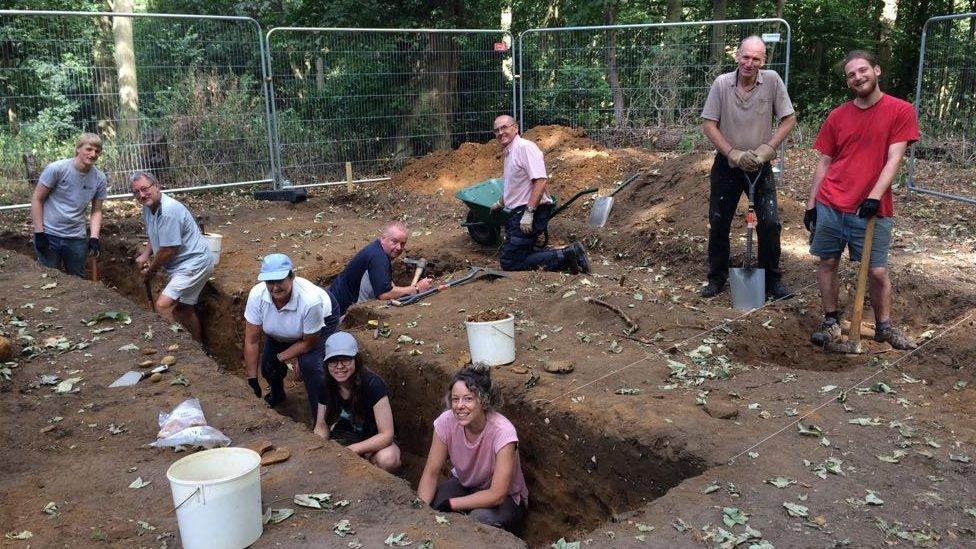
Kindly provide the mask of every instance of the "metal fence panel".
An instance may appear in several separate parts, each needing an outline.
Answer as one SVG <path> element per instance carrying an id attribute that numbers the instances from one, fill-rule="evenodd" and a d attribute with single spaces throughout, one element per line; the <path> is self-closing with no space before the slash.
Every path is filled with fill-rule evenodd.
<path id="1" fill-rule="evenodd" d="M 912 146 L 908 168 L 908 188 L 913 191 L 976 204 L 976 126 L 976 12 L 930 18 L 923 27 L 916 87 L 915 101 L 922 137 L 920 141 Z M 953 176 L 946 178 L 946 171 L 937 169 L 921 170 L 917 162 L 919 158 L 952 167 Z"/>
<path id="2" fill-rule="evenodd" d="M 531 29 L 519 35 L 520 116 L 523 127 L 556 124 L 584 128 L 590 136 L 616 146 L 641 146 L 669 150 L 690 150 L 702 139 L 699 116 L 710 86 L 715 77 L 734 68 L 733 53 L 742 39 L 750 35 L 762 36 L 767 46 L 766 68 L 776 70 L 788 84 L 791 30 L 787 22 L 781 19 L 744 20 Z"/>
<path id="3" fill-rule="evenodd" d="M 251 18 L 90 12 L 41 12 L 0 10 L 0 107 L 6 115 L 0 130 L 0 205 L 19 204 L 29 199 L 31 187 L 27 179 L 25 152 L 34 154 L 38 169 L 56 159 L 74 156 L 74 141 L 80 132 L 99 133 L 105 141 L 98 166 L 109 175 L 110 194 L 128 195 L 125 173 L 135 169 L 151 169 L 169 190 L 269 182 L 273 172 L 262 32 L 258 23 Z"/>
<path id="4" fill-rule="evenodd" d="M 499 113 L 514 113 L 514 87 L 512 73 L 511 36 L 499 30 L 299 28 L 277 28 L 269 30 L 267 39 L 272 79 L 272 100 L 280 165 L 285 176 L 295 186 L 329 184 L 345 180 L 345 162 L 352 162 L 355 178 L 360 181 L 385 177 L 402 166 L 406 160 L 437 150 L 454 148 L 464 142 L 491 140 L 491 120 Z"/>

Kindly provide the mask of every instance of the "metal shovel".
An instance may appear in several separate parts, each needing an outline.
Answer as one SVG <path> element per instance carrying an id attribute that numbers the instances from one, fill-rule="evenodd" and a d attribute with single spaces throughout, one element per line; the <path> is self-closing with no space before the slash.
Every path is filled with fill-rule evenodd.
<path id="1" fill-rule="evenodd" d="M 133 371 L 128 371 L 113 382 L 109 387 L 122 387 L 131 386 L 149 377 L 155 373 L 161 373 L 165 372 L 169 369 L 167 365 L 161 365 L 143 372 Z"/>
<path id="2" fill-rule="evenodd" d="M 602 228 L 606 223 L 613 204 L 613 197 L 635 180 L 641 174 L 633 174 L 626 179 L 620 186 L 607 196 L 603 197 L 598 197 L 594 200 L 588 220 L 588 225 L 592 227 Z"/>
<path id="3" fill-rule="evenodd" d="M 756 221 L 754 195 L 755 186 L 762 174 L 761 170 L 757 172 L 755 178 L 750 177 L 749 173 L 742 170 L 748 184 L 748 209 L 746 215 L 746 249 L 742 268 L 730 268 L 729 279 L 732 298 L 732 307 L 736 310 L 751 310 L 761 307 L 765 301 L 765 268 L 753 268 L 753 236 L 756 226 Z"/>

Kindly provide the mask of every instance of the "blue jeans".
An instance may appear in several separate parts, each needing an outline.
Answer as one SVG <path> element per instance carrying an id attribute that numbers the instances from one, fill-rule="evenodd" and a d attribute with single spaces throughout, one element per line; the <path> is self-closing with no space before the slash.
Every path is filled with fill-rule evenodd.
<path id="1" fill-rule="evenodd" d="M 535 246 L 538 236 L 546 230 L 553 210 L 553 204 L 539 205 L 535 212 L 533 220 L 533 229 L 530 234 L 523 234 L 519 224 L 526 207 L 522 206 L 514 209 L 505 226 L 506 236 L 500 255 L 500 266 L 507 271 L 519 271 L 534 270 L 541 267 L 545 270 L 554 271 L 562 269 L 566 263 L 563 251 L 550 249 L 536 250 Z"/>
<path id="2" fill-rule="evenodd" d="M 748 188 L 745 172 L 738 168 L 731 168 L 725 156 L 716 153 L 710 174 L 709 225 L 708 258 L 709 266 L 708 281 L 722 285 L 727 281 L 730 258 L 730 232 L 737 206 L 742 195 Z M 765 269 L 766 289 L 770 288 L 781 279 L 782 273 L 779 266 L 781 253 L 780 237 L 782 226 L 778 213 L 775 183 L 769 163 L 765 163 L 762 168 L 754 190 L 755 211 L 757 220 L 756 234 L 758 241 L 758 267 Z M 744 219 L 741 226 L 745 225 Z"/>
<path id="3" fill-rule="evenodd" d="M 858 217 L 856 213 L 843 213 L 817 201 L 817 221 L 814 234 L 810 244 L 810 253 L 821 258 L 839 258 L 846 246 L 849 251 L 849 255 L 852 261 L 860 261 L 862 255 L 867 219 Z M 876 217 L 871 254 L 869 261 L 869 267 L 886 267 L 894 220 L 890 217 Z"/>
<path id="4" fill-rule="evenodd" d="M 41 266 L 63 270 L 70 275 L 86 278 L 86 265 L 88 254 L 88 238 L 64 238 L 51 235 L 46 235 L 49 245 L 47 251 L 42 253 L 35 247 L 38 262 Z"/>

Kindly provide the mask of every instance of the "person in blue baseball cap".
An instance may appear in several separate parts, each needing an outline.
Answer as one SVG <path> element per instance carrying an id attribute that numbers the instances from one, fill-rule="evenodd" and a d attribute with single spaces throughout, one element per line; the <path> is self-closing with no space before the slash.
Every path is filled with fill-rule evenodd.
<path id="1" fill-rule="evenodd" d="M 249 385 L 257 397 L 262 397 L 262 390 L 257 378 L 258 366 L 270 389 L 264 398 L 269 406 L 276 406 L 285 400 L 284 380 L 288 371 L 287 364 L 291 364 L 296 374 L 304 383 L 313 420 L 315 416 L 324 375 L 323 361 L 325 341 L 337 328 L 339 319 L 337 304 L 329 292 L 304 278 L 295 276 L 292 260 L 286 254 L 272 253 L 263 258 L 258 276 L 258 283 L 251 289 L 245 306 L 244 365 Z"/>
<path id="2" fill-rule="evenodd" d="M 324 438 L 335 440 L 382 469 L 394 474 L 401 466 L 400 449 L 396 443 L 394 422 L 387 384 L 378 375 L 366 369 L 361 358 L 357 341 L 349 332 L 340 331 L 332 334 L 326 341 L 324 362 L 328 370 L 319 397 L 314 433 Z"/>

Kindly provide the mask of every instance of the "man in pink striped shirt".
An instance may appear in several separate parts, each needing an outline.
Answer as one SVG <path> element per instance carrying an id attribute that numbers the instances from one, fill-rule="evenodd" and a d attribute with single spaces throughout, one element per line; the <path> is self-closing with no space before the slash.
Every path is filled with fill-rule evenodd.
<path id="1" fill-rule="evenodd" d="M 520 137 L 518 123 L 512 116 L 502 115 L 495 119 L 493 126 L 494 134 L 505 149 L 503 165 L 504 190 L 502 199 L 491 206 L 492 212 L 507 208 L 513 213 L 506 223 L 506 237 L 500 255 L 501 269 L 512 271 L 542 269 L 552 271 L 567 269 L 574 274 L 590 272 L 589 262 L 584 249 L 578 241 L 561 249 L 536 249 L 535 244 L 539 235 L 545 232 L 554 207 L 554 200 L 545 192 L 548 179 L 542 152 L 536 144 Z"/>

